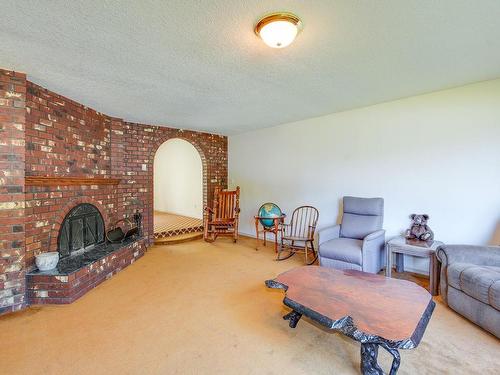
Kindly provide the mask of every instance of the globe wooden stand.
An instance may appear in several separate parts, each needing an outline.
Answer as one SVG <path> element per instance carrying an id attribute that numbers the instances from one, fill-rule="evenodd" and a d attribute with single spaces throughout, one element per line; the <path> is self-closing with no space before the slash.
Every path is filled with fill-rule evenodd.
<path id="1" fill-rule="evenodd" d="M 281 232 L 281 224 L 283 224 L 286 216 L 287 215 L 283 214 L 281 216 L 273 218 L 268 217 L 254 216 L 255 222 L 256 233 L 257 243 L 259 240 L 259 226 L 260 220 L 273 220 L 273 226 L 267 227 L 261 224 L 263 229 L 261 231 L 263 234 L 263 243 L 266 247 L 266 233 L 273 233 L 275 237 L 275 252 L 279 251 L 278 250 L 278 233 Z M 258 250 L 258 248 L 255 249 Z"/>

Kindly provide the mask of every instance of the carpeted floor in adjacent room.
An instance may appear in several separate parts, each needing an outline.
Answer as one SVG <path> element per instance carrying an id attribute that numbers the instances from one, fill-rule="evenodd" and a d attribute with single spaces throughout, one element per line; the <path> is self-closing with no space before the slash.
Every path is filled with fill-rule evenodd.
<path id="1" fill-rule="evenodd" d="M 281 317 L 287 311 L 282 304 L 283 292 L 276 290 L 267 290 L 263 281 L 301 263 L 299 257 L 282 262 L 274 262 L 272 246 L 255 251 L 255 240 L 243 239 L 235 245 L 226 238 L 211 244 L 199 241 L 169 246 L 155 246 L 141 259 L 71 305 L 36 307 L 0 318 L 0 373 L 5 374 L 285 374 L 359 374 L 359 344 L 338 334 L 329 333 L 303 320 L 294 331 Z M 500 341 L 450 310 L 439 301 L 422 342 L 417 349 L 402 351 L 401 374 L 498 374 Z M 382 349 L 379 361 L 388 369 L 390 358 Z"/>

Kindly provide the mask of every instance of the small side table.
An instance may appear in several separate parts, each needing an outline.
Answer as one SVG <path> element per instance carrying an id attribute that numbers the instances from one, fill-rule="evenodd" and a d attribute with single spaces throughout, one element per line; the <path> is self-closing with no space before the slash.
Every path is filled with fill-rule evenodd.
<path id="1" fill-rule="evenodd" d="M 257 243 L 259 240 L 259 224 L 261 219 L 269 220 L 273 220 L 273 225 L 269 227 L 266 227 L 262 225 L 263 229 L 262 231 L 263 233 L 264 246 L 266 246 L 266 233 L 273 233 L 275 237 L 275 252 L 277 252 L 278 246 L 278 235 L 281 231 L 280 224 L 284 223 L 284 220 L 287 214 L 282 214 L 281 216 L 272 218 L 266 217 L 254 216 L 255 222 L 256 233 Z"/>
<path id="2" fill-rule="evenodd" d="M 440 264 L 436 257 L 436 250 L 444 244 L 439 241 L 433 241 L 432 245 L 428 247 L 423 247 L 406 243 L 406 239 L 403 237 L 397 237 L 387 242 L 387 251 L 386 276 L 391 278 L 392 266 L 392 254 L 396 254 L 396 269 L 399 273 L 404 271 L 404 255 L 409 255 L 417 257 L 422 257 L 429 258 L 429 291 L 433 296 L 438 295 Z"/>

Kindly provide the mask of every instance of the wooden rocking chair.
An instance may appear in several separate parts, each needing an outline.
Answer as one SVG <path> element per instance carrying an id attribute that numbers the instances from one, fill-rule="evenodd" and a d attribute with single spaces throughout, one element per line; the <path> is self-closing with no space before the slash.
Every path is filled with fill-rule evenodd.
<path id="1" fill-rule="evenodd" d="M 234 191 L 223 190 L 219 187 L 216 187 L 214 193 L 214 199 L 212 208 L 206 206 L 204 209 L 204 240 L 208 242 L 213 242 L 219 235 L 224 236 L 232 236 L 235 243 L 238 239 L 238 235 L 239 213 L 240 211 L 239 202 L 240 189 L 238 185 Z"/>
<path id="2" fill-rule="evenodd" d="M 285 260 L 298 253 L 304 253 L 306 264 L 311 265 L 316 261 L 318 255 L 314 248 L 314 236 L 317 222 L 319 217 L 319 213 L 317 209 L 311 206 L 302 206 L 295 209 L 289 224 L 281 224 L 281 245 L 278 250 L 277 261 Z M 309 256 L 309 252 L 312 254 Z"/>

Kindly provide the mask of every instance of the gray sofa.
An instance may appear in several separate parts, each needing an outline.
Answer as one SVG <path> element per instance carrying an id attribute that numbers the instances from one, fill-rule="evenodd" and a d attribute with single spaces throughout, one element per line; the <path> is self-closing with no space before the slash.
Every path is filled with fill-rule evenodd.
<path id="1" fill-rule="evenodd" d="M 319 262 L 321 266 L 339 269 L 353 269 L 373 273 L 379 272 L 385 263 L 385 254 L 384 250 L 385 240 L 385 232 L 382 228 L 383 224 L 384 202 L 383 198 L 362 198 L 346 196 L 343 200 L 342 224 L 324 228 L 318 232 L 319 252 Z"/>
<path id="2" fill-rule="evenodd" d="M 441 269 L 440 290 L 441 296 L 448 306 L 478 325 L 500 338 L 500 247 L 492 246 L 446 245 L 438 249 L 436 254 L 442 265 Z"/>

